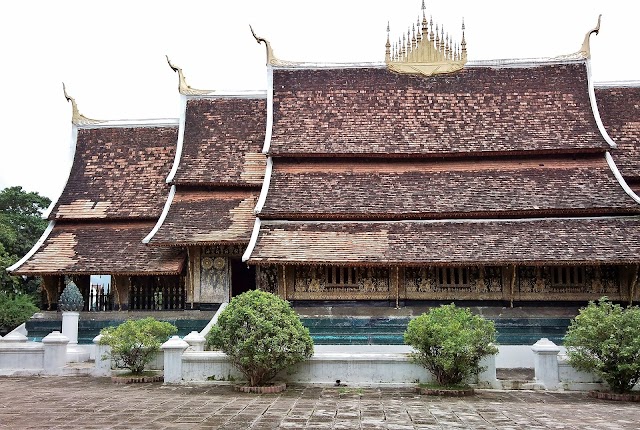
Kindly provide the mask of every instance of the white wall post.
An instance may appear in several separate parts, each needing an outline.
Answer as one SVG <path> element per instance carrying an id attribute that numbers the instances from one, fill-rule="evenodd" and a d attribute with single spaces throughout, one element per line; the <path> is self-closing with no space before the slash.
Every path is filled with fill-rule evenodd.
<path id="1" fill-rule="evenodd" d="M 477 383 L 487 386 L 494 389 L 501 388 L 501 385 L 497 378 L 496 369 L 496 354 L 484 357 L 480 362 L 480 366 L 486 369 L 477 375 Z"/>
<path id="2" fill-rule="evenodd" d="M 204 351 L 204 347 L 206 340 L 204 336 L 200 335 L 200 333 L 196 331 L 191 331 L 188 335 L 184 337 L 184 341 L 186 341 L 189 345 L 193 351 Z"/>
<path id="3" fill-rule="evenodd" d="M 69 339 L 58 331 L 54 331 L 42 339 L 42 342 L 44 346 L 44 361 L 43 365 L 45 373 L 57 375 L 62 373 L 62 369 L 66 364 L 66 356 L 67 346 L 69 342 Z"/>
<path id="4" fill-rule="evenodd" d="M 89 352 L 83 348 L 78 346 L 78 332 L 79 312 L 71 311 L 62 311 L 62 334 L 70 340 L 67 349 L 67 362 L 84 362 L 89 360 Z"/>
<path id="5" fill-rule="evenodd" d="M 164 383 L 180 383 L 182 380 L 182 354 L 190 345 L 178 336 L 173 336 L 160 347 L 164 353 Z"/>
<path id="6" fill-rule="evenodd" d="M 561 348 L 547 338 L 542 338 L 531 347 L 534 354 L 534 361 L 535 379 L 536 383 L 542 385 L 545 389 L 550 390 L 557 389 L 559 386 L 559 376 L 558 355 Z"/>
<path id="7" fill-rule="evenodd" d="M 102 335 L 101 333 L 92 340 L 95 346 L 95 365 L 91 375 L 96 376 L 111 376 L 111 359 L 108 355 L 110 351 L 110 345 L 101 345 L 100 342 Z"/>

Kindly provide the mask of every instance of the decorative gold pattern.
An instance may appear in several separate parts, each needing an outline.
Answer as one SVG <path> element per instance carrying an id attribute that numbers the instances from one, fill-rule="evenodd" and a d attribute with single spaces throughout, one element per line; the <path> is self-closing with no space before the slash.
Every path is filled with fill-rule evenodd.
<path id="1" fill-rule="evenodd" d="M 216 257 L 213 261 L 213 267 L 217 270 L 221 270 L 225 268 L 226 264 L 226 259 L 222 257 Z"/>
<path id="2" fill-rule="evenodd" d="M 462 40 L 460 45 L 454 43 L 448 32 L 445 37 L 444 26 L 433 25 L 433 19 L 428 23 L 426 17 L 426 8 L 423 0 L 422 5 L 422 22 L 418 21 L 418 25 L 413 25 L 398 41 L 392 45 L 389 38 L 390 28 L 387 24 L 387 38 L 385 54 L 385 61 L 389 69 L 397 73 L 418 74 L 428 76 L 453 72 L 462 69 L 467 60 L 467 53 L 465 36 L 464 32 L 465 28 L 464 19 L 462 23 Z"/>
<path id="3" fill-rule="evenodd" d="M 368 299 L 378 299 L 389 298 L 390 292 L 390 283 L 389 268 L 361 268 L 330 266 L 313 266 L 296 266 L 294 270 L 294 298 L 301 299 L 343 299 L 347 298 Z"/>
<path id="4" fill-rule="evenodd" d="M 210 256 L 241 256 L 244 251 L 244 245 L 234 244 L 232 245 L 217 245 L 207 246 L 203 247 L 203 254 Z"/>
<path id="5" fill-rule="evenodd" d="M 256 266 L 256 274 L 257 288 L 263 291 L 269 292 L 277 295 L 278 287 L 278 268 L 274 265 L 269 266 Z"/>
<path id="6" fill-rule="evenodd" d="M 66 89 L 64 82 L 63 81 L 63 90 L 66 100 L 71 102 L 72 106 L 72 124 L 81 126 L 84 125 L 99 124 L 105 121 L 92 119 L 86 117 L 79 112 L 75 99 L 67 94 Z"/>
<path id="7" fill-rule="evenodd" d="M 521 296 L 542 295 L 560 299 L 567 298 L 574 298 L 578 300 L 586 300 L 596 298 L 602 295 L 606 295 L 614 299 L 618 298 L 621 294 L 619 268 L 615 266 L 541 266 L 536 267 L 518 267 L 518 291 Z"/>
<path id="8" fill-rule="evenodd" d="M 213 267 L 214 263 L 212 258 L 208 257 L 203 257 L 202 260 L 202 267 L 207 270 L 209 270 Z"/>
<path id="9" fill-rule="evenodd" d="M 425 299 L 444 298 L 460 298 L 460 293 L 468 297 L 484 297 L 488 294 L 495 298 L 496 294 L 502 294 L 502 275 L 500 267 L 420 267 L 406 268 L 405 273 L 405 285 L 408 298 L 421 298 Z"/>
<path id="10" fill-rule="evenodd" d="M 189 86 L 186 82 L 185 77 L 181 68 L 176 66 L 172 64 L 168 56 L 166 56 L 167 61 L 169 65 L 173 71 L 178 73 L 179 79 L 179 93 L 183 95 L 203 95 L 210 94 L 216 91 L 210 90 L 204 90 L 194 89 Z"/>

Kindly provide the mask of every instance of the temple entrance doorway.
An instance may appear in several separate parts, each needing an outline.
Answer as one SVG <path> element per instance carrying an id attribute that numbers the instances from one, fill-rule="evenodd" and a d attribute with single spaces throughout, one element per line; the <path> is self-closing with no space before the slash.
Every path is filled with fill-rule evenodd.
<path id="1" fill-rule="evenodd" d="M 256 271 L 255 266 L 249 266 L 245 263 L 242 262 L 240 258 L 231 258 L 231 296 L 233 297 L 250 290 L 256 289 Z"/>

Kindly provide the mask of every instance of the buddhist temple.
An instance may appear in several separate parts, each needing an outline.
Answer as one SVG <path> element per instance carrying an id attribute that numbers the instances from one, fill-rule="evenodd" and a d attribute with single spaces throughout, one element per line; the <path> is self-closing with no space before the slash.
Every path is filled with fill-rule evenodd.
<path id="1" fill-rule="evenodd" d="M 464 21 L 457 36 L 446 34 L 423 9 L 420 21 L 396 36 L 388 29 L 380 63 L 336 64 L 299 63 L 280 60 L 267 39 L 253 35 L 266 49 L 267 90 L 263 92 L 229 92 L 192 89 L 178 66 L 168 63 L 177 74 L 182 116 L 177 120 L 127 121 L 94 121 L 80 115 L 72 97 L 75 157 L 65 190 L 49 212 L 50 227 L 28 255 L 10 269 L 12 273 L 43 276 L 49 305 L 53 309 L 66 277 L 72 277 L 86 291 L 88 274 L 111 274 L 114 280 L 116 310 L 211 309 L 244 291 L 259 287 L 303 306 L 331 303 L 370 303 L 397 308 L 418 303 L 466 301 L 511 305 L 525 303 L 581 303 L 604 296 L 626 303 L 639 300 L 640 226 L 640 85 L 629 83 L 594 84 L 591 77 L 589 41 L 601 26 L 588 31 L 578 52 L 560 57 L 468 62 Z"/>

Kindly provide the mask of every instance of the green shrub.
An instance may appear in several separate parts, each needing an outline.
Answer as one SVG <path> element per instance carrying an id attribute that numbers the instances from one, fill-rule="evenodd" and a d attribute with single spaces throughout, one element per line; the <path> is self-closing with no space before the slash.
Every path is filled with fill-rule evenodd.
<path id="1" fill-rule="evenodd" d="M 567 347 L 570 365 L 579 370 L 593 372 L 607 382 L 612 391 L 616 393 L 622 393 L 630 391 L 640 380 L 640 308 L 633 306 L 625 308 L 611 302 L 604 296 L 597 303 L 589 302 L 588 306 L 580 310 L 579 315 L 574 318 L 564 339 L 564 345 Z"/>
<path id="2" fill-rule="evenodd" d="M 30 296 L 23 294 L 10 295 L 5 293 L 0 292 L 0 328 L 4 331 L 9 332 L 28 320 L 38 309 L 34 304 Z"/>
<path id="3" fill-rule="evenodd" d="M 161 322 L 151 317 L 137 320 L 128 320 L 116 327 L 108 327 L 101 330 L 102 337 L 99 344 L 111 346 L 111 350 L 103 359 L 112 358 L 117 368 L 129 369 L 134 374 L 140 374 L 144 371 L 144 367 L 151 361 L 154 355 L 160 350 L 160 346 L 172 335 L 177 333 L 177 327 L 167 322 Z"/>
<path id="4" fill-rule="evenodd" d="M 496 333 L 493 321 L 472 314 L 468 308 L 456 308 L 453 303 L 435 308 L 410 321 L 404 336 L 405 343 L 413 347 L 416 351 L 410 356 L 414 362 L 421 365 L 431 372 L 440 386 L 459 386 L 469 377 L 482 371 L 479 362 L 483 357 L 497 353 L 497 348 L 493 345 L 496 341 Z"/>
<path id="5" fill-rule="evenodd" d="M 220 314 L 217 325 L 213 326 L 207 337 L 207 344 L 214 349 L 219 349 L 228 355 L 231 362 L 248 380 L 251 386 L 262 386 L 275 377 L 278 372 L 310 357 L 313 352 L 313 343 L 308 330 L 302 324 L 300 319 L 287 302 L 269 293 L 257 290 L 253 290 L 234 297 L 224 311 Z"/>

